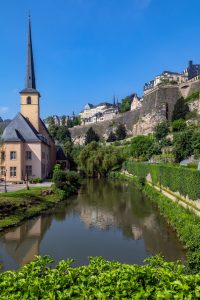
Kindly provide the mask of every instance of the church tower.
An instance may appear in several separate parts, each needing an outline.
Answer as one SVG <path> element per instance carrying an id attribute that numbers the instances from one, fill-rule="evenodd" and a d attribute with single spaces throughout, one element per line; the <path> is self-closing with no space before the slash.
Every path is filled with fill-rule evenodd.
<path id="1" fill-rule="evenodd" d="M 29 15 L 28 24 L 28 31 L 27 52 L 27 60 L 26 71 L 25 88 L 20 92 L 21 98 L 21 113 L 25 118 L 29 120 L 29 121 L 38 132 L 39 132 L 40 124 L 40 94 L 37 90 L 36 88 L 35 75 L 34 65 L 33 52 L 32 45 L 31 28 L 30 17 Z"/>

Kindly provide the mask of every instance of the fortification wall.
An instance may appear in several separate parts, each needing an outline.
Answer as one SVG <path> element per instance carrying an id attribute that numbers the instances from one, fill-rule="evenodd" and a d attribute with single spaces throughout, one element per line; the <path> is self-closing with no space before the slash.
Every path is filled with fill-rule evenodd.
<path id="1" fill-rule="evenodd" d="M 113 120 L 110 120 L 89 125 L 79 126 L 74 127 L 70 129 L 71 135 L 73 140 L 75 144 L 83 144 L 85 139 L 85 135 L 88 129 L 91 127 L 102 137 L 106 139 L 111 131 L 115 131 L 117 125 L 121 123 L 125 125 L 129 136 L 145 135 L 153 132 L 154 127 L 159 123 L 167 119 L 170 120 L 173 112 L 174 106 L 176 102 L 181 96 L 181 94 L 178 85 L 169 85 L 165 86 L 160 86 L 155 89 L 151 92 L 144 96 L 143 103 L 142 107 L 136 110 L 127 112 L 116 116 Z"/>

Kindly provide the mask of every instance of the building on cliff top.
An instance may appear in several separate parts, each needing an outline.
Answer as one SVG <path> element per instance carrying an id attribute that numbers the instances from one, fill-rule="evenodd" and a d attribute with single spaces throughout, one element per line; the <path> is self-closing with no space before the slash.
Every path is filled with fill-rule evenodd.
<path id="1" fill-rule="evenodd" d="M 32 45 L 31 30 L 30 18 L 29 16 L 28 25 L 27 59 L 26 73 L 25 88 L 20 93 L 21 110 L 5 129 L 2 136 L 0 171 L 0 176 L 4 177 L 6 173 L 8 181 L 18 182 L 22 181 L 27 177 L 32 178 L 36 177 L 45 178 L 49 175 L 56 160 L 56 147 L 54 142 L 40 116 L 40 94 L 36 87 L 34 64 Z"/>
<path id="2" fill-rule="evenodd" d="M 89 103 L 88 103 L 85 105 L 83 110 L 79 115 L 81 119 L 81 125 L 91 124 L 99 122 L 113 119 L 119 112 L 119 108 L 118 103 L 115 102 L 115 97 L 113 103 L 114 104 L 106 103 L 108 102 L 103 102 L 95 106 Z"/>
<path id="3" fill-rule="evenodd" d="M 152 90 L 152 89 L 161 84 L 170 84 L 168 83 L 174 84 L 178 84 L 184 83 L 199 75 L 200 75 L 200 64 L 193 64 L 193 61 L 189 61 L 188 66 L 182 73 L 173 72 L 169 71 L 165 71 L 159 75 L 154 78 L 154 79 L 144 85 L 144 94 L 146 94 Z"/>

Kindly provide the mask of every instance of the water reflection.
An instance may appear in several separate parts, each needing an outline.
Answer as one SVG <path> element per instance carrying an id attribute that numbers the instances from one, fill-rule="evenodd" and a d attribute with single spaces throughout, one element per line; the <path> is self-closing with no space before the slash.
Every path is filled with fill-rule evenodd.
<path id="1" fill-rule="evenodd" d="M 35 255 L 40 255 L 49 254 L 57 260 L 64 259 L 70 257 L 77 259 L 77 264 L 84 264 L 88 262 L 87 257 L 91 255 L 101 255 L 108 259 L 114 259 L 129 263 L 142 263 L 143 259 L 153 254 L 162 253 L 169 260 L 184 259 L 185 256 L 182 248 L 175 234 L 159 214 L 156 208 L 134 186 L 116 181 L 88 180 L 82 188 L 77 196 L 70 198 L 67 202 L 63 203 L 48 216 L 44 216 L 28 221 L 21 226 L 11 230 L 0 237 L 0 262 L 2 262 L 4 268 L 16 268 L 27 263 L 33 259 Z"/>

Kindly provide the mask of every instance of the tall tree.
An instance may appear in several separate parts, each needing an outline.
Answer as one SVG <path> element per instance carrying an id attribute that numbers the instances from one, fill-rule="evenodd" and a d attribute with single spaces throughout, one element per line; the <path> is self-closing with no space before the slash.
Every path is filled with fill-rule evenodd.
<path id="1" fill-rule="evenodd" d="M 116 138 L 117 140 L 121 140 L 125 139 L 127 135 L 126 133 L 126 129 L 124 124 L 119 124 L 116 130 Z"/>
<path id="2" fill-rule="evenodd" d="M 160 123 L 154 128 L 154 131 L 156 140 L 160 141 L 161 140 L 166 137 L 169 131 L 169 126 L 168 122 L 165 121 Z"/>
<path id="3" fill-rule="evenodd" d="M 92 142 L 93 141 L 94 141 L 98 142 L 100 139 L 99 135 L 94 131 L 92 127 L 90 127 L 86 133 L 85 140 L 85 145 L 86 145 Z"/>

